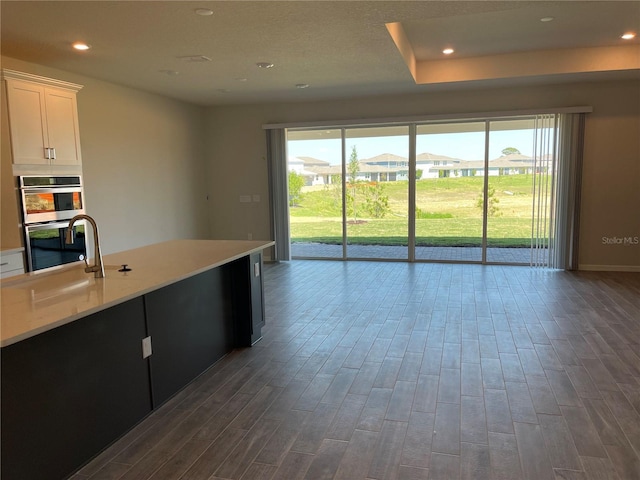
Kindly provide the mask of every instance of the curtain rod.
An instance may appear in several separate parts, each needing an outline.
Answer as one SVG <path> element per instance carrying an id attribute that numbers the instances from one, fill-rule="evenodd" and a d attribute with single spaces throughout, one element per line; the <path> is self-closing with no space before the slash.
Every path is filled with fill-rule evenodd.
<path id="1" fill-rule="evenodd" d="M 425 122 L 439 120 L 455 120 L 482 119 L 504 117 L 510 117 L 545 114 L 593 113 L 593 106 L 576 106 L 574 107 L 544 108 L 536 109 L 503 111 L 451 114 L 420 115 L 399 117 L 365 118 L 347 120 L 327 121 L 321 121 L 315 122 L 311 121 L 286 123 L 263 124 L 262 128 L 266 130 L 278 129 L 338 127 L 353 126 L 389 125 L 400 124 Z"/>

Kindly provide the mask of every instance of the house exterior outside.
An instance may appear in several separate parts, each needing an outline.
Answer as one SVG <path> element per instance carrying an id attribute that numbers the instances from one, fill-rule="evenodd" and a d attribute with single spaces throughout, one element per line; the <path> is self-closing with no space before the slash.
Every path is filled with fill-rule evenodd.
<path id="1" fill-rule="evenodd" d="M 481 176 L 485 175 L 484 160 L 464 160 L 425 152 L 416 156 L 416 169 L 418 173 L 418 179 Z M 408 158 L 388 153 L 359 161 L 359 170 L 356 176 L 356 181 L 383 182 L 408 180 Z M 289 170 L 305 176 L 305 186 L 329 185 L 335 182 L 342 174 L 342 165 L 332 165 L 327 161 L 305 156 L 305 157 L 289 157 Z M 518 154 L 510 154 L 489 160 L 487 175 L 492 176 L 530 174 L 548 169 L 551 159 L 547 157 L 535 159 L 529 156 Z"/>
<path id="2" fill-rule="evenodd" d="M 551 163 L 551 157 L 536 158 L 519 154 L 508 154 L 498 158 L 489 160 L 487 172 L 487 176 L 495 176 L 512 175 L 538 173 L 547 170 Z M 484 160 L 474 160 L 468 161 L 464 160 L 452 159 L 452 162 L 434 164 L 429 170 L 430 173 L 429 178 L 463 177 L 475 176 L 484 176 L 485 172 L 484 164 Z"/>

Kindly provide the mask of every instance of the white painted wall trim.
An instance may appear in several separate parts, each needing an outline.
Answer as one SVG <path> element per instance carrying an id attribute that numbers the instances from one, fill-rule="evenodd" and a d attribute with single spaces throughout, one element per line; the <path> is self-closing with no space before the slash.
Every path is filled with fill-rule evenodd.
<path id="1" fill-rule="evenodd" d="M 625 272 L 640 272 L 640 266 L 626 265 L 590 265 L 580 264 L 578 270 L 583 271 L 596 271 Z"/>

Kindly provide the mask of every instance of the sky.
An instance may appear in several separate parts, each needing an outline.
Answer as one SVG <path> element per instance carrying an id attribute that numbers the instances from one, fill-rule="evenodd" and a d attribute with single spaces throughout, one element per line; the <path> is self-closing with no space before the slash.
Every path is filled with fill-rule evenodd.
<path id="1" fill-rule="evenodd" d="M 443 155 L 464 160 L 484 160 L 484 132 L 463 132 L 461 133 L 442 133 L 417 136 L 416 143 L 417 154 L 428 152 L 429 153 Z M 359 160 L 366 159 L 384 153 L 390 153 L 408 158 L 408 136 L 384 136 L 386 137 L 347 138 L 346 143 L 347 162 L 355 144 Z M 305 156 L 327 161 L 332 164 L 341 164 L 341 139 L 329 139 L 327 140 L 301 140 L 289 141 L 287 145 L 289 157 L 296 157 Z M 523 155 L 531 155 L 533 150 L 533 129 L 525 130 L 506 130 L 490 132 L 489 143 L 489 159 L 494 159 L 500 157 L 504 148 L 511 147 L 517 148 Z"/>

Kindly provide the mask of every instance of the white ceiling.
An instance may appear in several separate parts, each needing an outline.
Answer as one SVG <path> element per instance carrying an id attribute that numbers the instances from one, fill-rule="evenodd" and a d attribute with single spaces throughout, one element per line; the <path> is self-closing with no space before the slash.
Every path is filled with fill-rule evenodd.
<path id="1" fill-rule="evenodd" d="M 455 83 L 416 82 L 385 25 L 397 21 L 402 27 L 415 62 L 446 69 L 467 58 L 489 63 L 512 53 L 523 59 L 537 51 L 599 47 L 629 48 L 629 44 L 639 46 L 638 38 L 625 42 L 619 36 L 626 31 L 640 32 L 640 1 L 507 1 L 195 1 L 0 1 L 2 55 L 114 82 L 202 105 L 216 105 L 259 102 L 317 100 L 484 85 L 501 85 L 537 81 L 564 81 L 573 76 L 600 78 L 607 73 L 607 68 L 588 71 L 551 72 L 528 66 L 523 76 L 511 74 L 497 79 L 457 74 Z M 640 63 L 617 69 L 611 74 L 638 77 Z M 76 53 L 69 46 L 79 39 L 93 45 L 87 53 Z M 204 54 L 211 62 L 187 62 L 179 57 Z M 457 52 L 443 62 L 442 49 L 451 44 Z M 198 8 L 212 9 L 212 16 L 198 16 L 193 11 Z M 259 69 L 256 62 L 273 62 L 274 68 Z M 295 84 L 310 84 L 309 88 L 297 89 Z M 540 18 L 555 17 L 551 22 L 540 22 Z M 180 73 L 168 76 L 167 70 Z"/>

